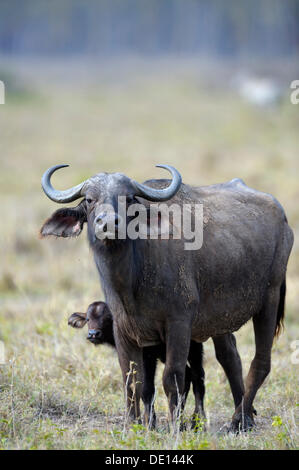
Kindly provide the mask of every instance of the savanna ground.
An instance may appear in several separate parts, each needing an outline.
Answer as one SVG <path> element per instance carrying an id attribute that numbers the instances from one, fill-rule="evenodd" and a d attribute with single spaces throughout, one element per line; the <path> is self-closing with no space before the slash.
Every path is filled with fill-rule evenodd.
<path id="1" fill-rule="evenodd" d="M 288 87 L 285 96 L 278 105 L 270 109 L 259 109 L 241 100 L 230 85 L 234 67 L 203 67 L 199 61 L 160 61 L 148 63 L 129 61 L 122 63 L 79 63 L 1 62 L 0 77 L 7 85 L 6 105 L 0 107 L 0 177 L 1 205 L 0 338 L 5 344 L 6 363 L 0 366 L 0 448 L 7 449 L 292 449 L 298 445 L 298 365 L 291 363 L 291 343 L 299 338 L 298 310 L 299 306 L 299 249 L 296 241 L 289 263 L 285 331 L 274 345 L 272 371 L 256 398 L 255 405 L 258 413 L 255 430 L 245 435 L 235 436 L 219 432 L 234 412 L 228 382 L 215 358 L 211 340 L 205 343 L 206 397 L 207 431 L 195 433 L 189 429 L 181 433 L 167 431 L 167 403 L 161 384 L 161 364 L 158 371 L 156 409 L 158 413 L 158 429 L 150 432 L 139 426 L 124 428 L 124 403 L 121 376 L 116 353 L 106 346 L 96 348 L 86 342 L 86 330 L 75 331 L 66 325 L 71 312 L 83 310 L 91 301 L 103 298 L 85 232 L 76 240 L 53 239 L 39 240 L 38 231 L 42 223 L 57 207 L 41 192 L 40 179 L 45 169 L 56 163 L 70 163 L 71 167 L 54 177 L 56 187 L 65 189 L 100 171 L 120 171 L 140 181 L 152 177 L 164 177 L 164 171 L 153 168 L 156 163 L 170 163 L 179 169 L 186 183 L 209 184 L 240 177 L 249 185 L 275 195 L 285 208 L 296 238 L 299 231 L 298 181 L 299 107 L 290 104 Z M 236 334 L 245 375 L 255 351 L 251 321 Z M 194 405 L 191 392 L 185 415 L 190 417 Z M 281 64 L 276 69 L 277 73 L 286 73 L 289 65 Z"/>

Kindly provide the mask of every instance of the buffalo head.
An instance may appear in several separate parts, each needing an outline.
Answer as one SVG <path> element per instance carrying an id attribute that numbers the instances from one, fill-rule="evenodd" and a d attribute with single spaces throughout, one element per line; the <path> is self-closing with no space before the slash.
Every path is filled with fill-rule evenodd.
<path id="1" fill-rule="evenodd" d="M 57 211 L 45 222 L 40 231 L 42 237 L 52 235 L 60 237 L 75 237 L 81 233 L 84 223 L 88 222 L 88 231 L 90 242 L 95 244 L 98 239 L 106 241 L 113 238 L 125 238 L 125 236 L 119 236 L 120 226 L 125 227 L 127 222 L 118 210 L 119 198 L 127 206 L 138 202 L 135 198 L 140 197 L 149 201 L 159 202 L 171 199 L 179 190 L 181 183 L 181 177 L 178 171 L 170 165 L 156 165 L 159 167 L 164 168 L 172 174 L 172 182 L 165 188 L 159 189 L 139 183 L 120 173 L 100 173 L 72 188 L 62 191 L 55 190 L 51 183 L 51 176 L 55 171 L 69 165 L 57 165 L 47 169 L 42 178 L 42 186 L 45 193 L 52 201 L 59 203 L 68 203 L 80 198 L 84 198 L 77 207 L 64 208 Z"/>
<path id="2" fill-rule="evenodd" d="M 93 303 L 89 305 L 86 313 L 74 313 L 70 316 L 68 320 L 68 324 L 74 328 L 83 328 L 87 324 L 88 328 L 88 332 L 87 339 L 95 345 L 102 344 L 106 343 L 114 346 L 113 325 L 113 318 L 110 310 L 105 302 L 98 301 Z"/>

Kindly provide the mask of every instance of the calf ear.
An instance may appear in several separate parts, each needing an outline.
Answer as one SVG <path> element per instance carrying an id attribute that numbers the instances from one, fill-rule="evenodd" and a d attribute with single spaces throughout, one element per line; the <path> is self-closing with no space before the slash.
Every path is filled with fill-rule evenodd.
<path id="1" fill-rule="evenodd" d="M 74 328 L 81 328 L 87 323 L 86 314 L 82 313 L 73 313 L 68 319 L 68 325 L 72 326 Z"/>
<path id="2" fill-rule="evenodd" d="M 60 209 L 53 213 L 51 217 L 44 223 L 40 231 L 40 237 L 43 238 L 52 235 L 58 237 L 74 237 L 78 236 L 81 232 L 84 224 L 87 220 L 86 213 L 86 205 L 84 200 L 77 206 L 73 208 L 64 208 Z"/>

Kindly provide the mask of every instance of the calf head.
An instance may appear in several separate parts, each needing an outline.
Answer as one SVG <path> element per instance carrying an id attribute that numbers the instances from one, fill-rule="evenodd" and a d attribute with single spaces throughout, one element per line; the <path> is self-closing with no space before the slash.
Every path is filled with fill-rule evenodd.
<path id="1" fill-rule="evenodd" d="M 113 333 L 113 318 L 110 310 L 105 302 L 99 302 L 94 302 L 91 304 L 89 306 L 86 313 L 74 313 L 70 316 L 68 320 L 68 324 L 74 328 L 83 328 L 87 323 L 88 327 L 88 332 L 87 339 L 91 342 L 96 345 L 101 344 L 108 344 L 115 346 L 114 338 Z"/>

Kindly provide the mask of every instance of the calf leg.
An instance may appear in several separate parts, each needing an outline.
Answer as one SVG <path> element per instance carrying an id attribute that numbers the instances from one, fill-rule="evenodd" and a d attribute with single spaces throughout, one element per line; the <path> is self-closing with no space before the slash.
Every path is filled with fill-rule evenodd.
<path id="1" fill-rule="evenodd" d="M 190 389 L 192 377 L 190 366 L 186 365 L 185 374 L 185 379 L 184 396 L 184 404 L 182 405 L 185 405 Z"/>
<path id="2" fill-rule="evenodd" d="M 166 340 L 166 362 L 163 375 L 163 385 L 169 404 L 169 412 L 171 421 L 174 423 L 177 417 L 181 415 L 181 405 L 184 404 L 185 380 L 185 375 L 186 365 L 190 347 L 191 326 L 190 326 L 184 321 L 172 321 L 167 325 Z"/>
<path id="3" fill-rule="evenodd" d="M 240 430 L 245 431 L 254 425 L 252 406 L 255 395 L 269 373 L 271 368 L 271 351 L 276 328 L 277 316 L 280 294 L 280 289 L 276 289 L 272 287 L 267 294 L 267 299 L 261 312 L 253 317 L 254 330 L 255 334 L 256 349 L 255 356 L 251 364 L 249 372 L 246 381 L 244 398 L 235 411 L 232 419 L 231 430 L 235 432 Z"/>
<path id="4" fill-rule="evenodd" d="M 144 416 L 144 424 L 150 428 L 156 428 L 156 416 L 154 408 L 155 386 L 155 375 L 157 363 L 157 356 L 160 353 L 155 354 L 156 351 L 155 348 L 148 347 L 143 349 L 144 381 L 142 391 L 142 398 L 144 405 L 145 409 Z M 186 364 L 185 376 L 184 399 L 182 403 L 182 409 L 183 409 L 190 389 L 191 381 L 191 371 L 190 367 Z M 166 358 L 159 358 L 164 362 Z"/>
<path id="5" fill-rule="evenodd" d="M 191 369 L 188 365 L 186 365 L 185 372 L 185 380 L 184 391 L 180 401 L 181 410 L 181 414 L 183 414 L 183 413 L 187 399 L 190 390 L 191 382 L 192 378 Z M 182 421 L 181 424 L 181 431 L 186 430 L 186 423 Z"/>

